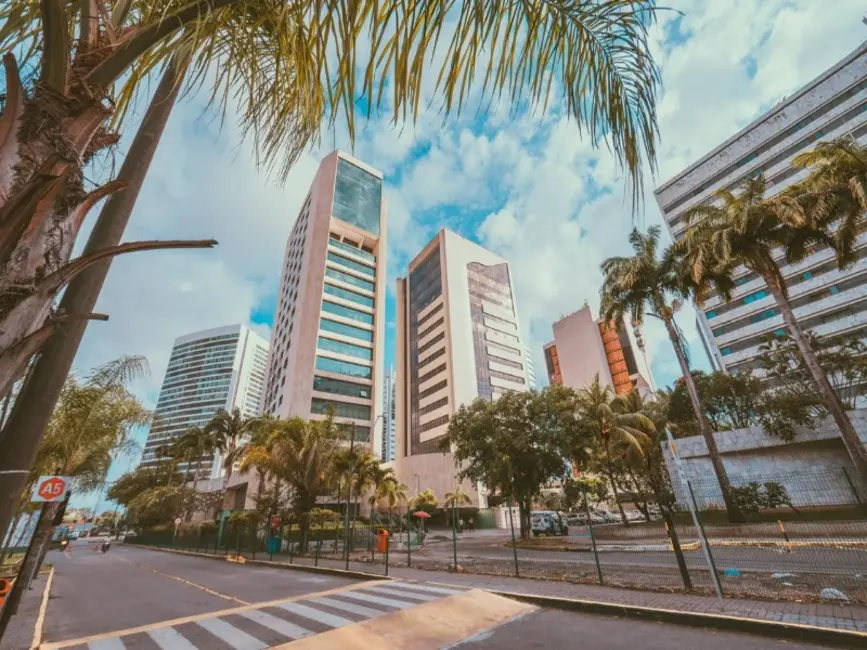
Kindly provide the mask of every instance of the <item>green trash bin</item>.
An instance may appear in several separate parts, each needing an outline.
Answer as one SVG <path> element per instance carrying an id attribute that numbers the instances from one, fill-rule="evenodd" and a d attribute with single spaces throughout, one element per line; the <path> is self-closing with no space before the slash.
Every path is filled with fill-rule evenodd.
<path id="1" fill-rule="evenodd" d="M 271 554 L 278 553 L 280 552 L 281 540 L 279 537 L 271 537 L 268 542 L 268 552 Z"/>

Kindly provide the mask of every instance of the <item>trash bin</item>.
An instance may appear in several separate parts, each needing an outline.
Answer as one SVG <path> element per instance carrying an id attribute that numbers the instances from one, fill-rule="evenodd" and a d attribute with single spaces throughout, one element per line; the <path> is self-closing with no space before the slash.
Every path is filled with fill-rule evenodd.
<path id="1" fill-rule="evenodd" d="M 279 553 L 281 545 L 281 538 L 277 537 L 271 537 L 268 541 L 268 551 L 270 554 Z"/>
<path id="2" fill-rule="evenodd" d="M 387 551 L 389 533 L 385 529 L 381 529 L 377 534 L 377 552 L 382 553 L 386 553 Z"/>

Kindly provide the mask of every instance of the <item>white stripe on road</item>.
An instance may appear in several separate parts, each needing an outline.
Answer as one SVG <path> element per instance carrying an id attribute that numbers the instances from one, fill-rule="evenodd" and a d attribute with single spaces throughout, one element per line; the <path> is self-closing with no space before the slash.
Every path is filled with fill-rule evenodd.
<path id="1" fill-rule="evenodd" d="M 373 586 L 365 589 L 364 592 L 374 592 L 378 594 L 383 594 L 389 596 L 396 596 L 402 598 L 410 598 L 414 600 L 418 600 L 424 602 L 435 601 L 442 597 L 438 595 L 434 595 L 418 593 L 412 593 L 407 590 L 401 590 L 391 589 L 387 587 L 379 586 Z"/>
<path id="2" fill-rule="evenodd" d="M 311 598 L 310 602 L 332 607 L 351 613 L 372 618 L 385 614 L 387 612 L 349 603 L 342 602 L 333 598 L 325 597 L 320 597 L 316 598 Z"/>
<path id="3" fill-rule="evenodd" d="M 395 608 L 398 609 L 407 609 L 418 605 L 418 603 L 397 600 L 389 598 L 380 597 L 356 591 L 348 590 L 344 592 L 340 592 L 340 596 Z"/>
<path id="4" fill-rule="evenodd" d="M 162 650 L 197 650 L 197 648 L 179 632 L 171 627 L 165 627 L 152 630 L 147 633 Z"/>
<path id="5" fill-rule="evenodd" d="M 292 639 L 297 639 L 313 635 L 313 632 L 295 624 L 284 620 L 260 610 L 253 610 L 245 612 L 240 612 L 240 615 Z"/>
<path id="6" fill-rule="evenodd" d="M 221 639 L 236 650 L 263 650 L 270 646 L 234 626 L 229 623 L 218 618 L 198 620 L 196 623 Z"/>
<path id="7" fill-rule="evenodd" d="M 91 650 L 125 650 L 125 646 L 121 640 L 115 637 L 89 642 L 87 647 Z"/>
<path id="8" fill-rule="evenodd" d="M 465 590 L 430 586 L 416 583 L 411 583 L 398 581 L 394 581 L 387 584 L 390 587 L 411 590 L 416 590 L 447 595 L 452 595 L 465 592 L 463 591 Z"/>
<path id="9" fill-rule="evenodd" d="M 324 624 L 334 628 L 352 625 L 354 621 L 335 615 L 298 603 L 291 602 L 278 605 L 281 608 L 292 613 Z"/>

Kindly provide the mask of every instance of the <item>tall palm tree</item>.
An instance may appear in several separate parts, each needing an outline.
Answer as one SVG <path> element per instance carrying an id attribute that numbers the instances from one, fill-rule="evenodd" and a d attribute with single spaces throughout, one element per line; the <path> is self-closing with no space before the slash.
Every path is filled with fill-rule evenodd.
<path id="1" fill-rule="evenodd" d="M 615 466 L 628 452 L 643 458 L 645 448 L 650 441 L 648 433 L 655 430 L 654 423 L 641 412 L 630 412 L 622 406 L 621 401 L 616 399 L 610 386 L 601 384 L 598 376 L 586 388 L 579 390 L 576 409 L 576 416 L 596 437 L 601 449 L 602 470 L 607 476 L 624 525 L 629 526 L 618 492 Z"/>
<path id="2" fill-rule="evenodd" d="M 720 205 L 705 205 L 692 208 L 686 215 L 692 226 L 674 248 L 683 257 L 685 270 L 690 281 L 700 288 L 706 286 L 712 276 L 731 276 L 738 265 L 742 265 L 761 276 L 774 299 L 791 336 L 802 357 L 820 398 L 839 428 L 844 443 L 862 482 L 867 484 L 867 449 L 862 443 L 840 399 L 819 362 L 793 310 L 784 278 L 774 253 L 781 249 L 787 263 L 797 263 L 808 257 L 812 246 L 822 243 L 832 245 L 837 252 L 839 264 L 844 265 L 851 259 L 852 241 L 860 228 L 860 216 L 848 226 L 839 220 L 839 213 L 816 206 L 825 200 L 814 194 L 788 192 L 766 199 L 764 177 L 760 175 L 745 182 L 739 196 L 727 191 L 716 192 Z M 853 232 L 849 236 L 832 233 L 835 224 Z M 730 299 L 730 281 L 720 294 L 725 299 Z"/>
<path id="3" fill-rule="evenodd" d="M 495 5 L 479 12 L 473 4 L 417 0 L 377 0 L 274 3 L 263 0 L 81 0 L 77 2 L 18 0 L 0 6 L 0 53 L 5 53 L 6 100 L 0 120 L 0 263 L 5 280 L 0 290 L 0 377 L 14 377 L 67 317 L 52 317 L 50 306 L 64 284 L 94 264 L 121 253 L 167 246 L 159 241 L 112 246 L 115 235 L 99 238 L 101 250 L 69 262 L 85 213 L 100 199 L 124 188 L 122 183 L 108 183 L 91 191 L 84 181 L 84 165 L 116 143 L 118 129 L 145 79 L 180 54 L 186 56 L 187 89 L 204 91 L 210 106 L 224 114 L 238 103 L 242 132 L 254 141 L 258 162 L 285 178 L 297 158 L 326 126 L 345 118 L 354 141 L 356 106 L 364 95 L 363 115 L 375 113 L 385 101 L 395 121 L 415 120 L 424 102 L 436 102 L 445 114 L 460 112 L 473 99 L 482 104 L 506 96 L 517 106 L 529 104 L 546 108 L 551 88 L 563 89 L 567 113 L 596 140 L 602 133 L 631 177 L 633 201 L 640 197 L 642 161 L 655 165 L 657 67 L 651 55 L 647 35 L 656 15 L 655 0 L 611 0 L 602 4 L 548 1 Z M 6 468 L 8 453 L 0 444 L 0 496 L 0 529 L 5 530 L 23 483 L 16 458 L 31 464 L 46 423 L 33 420 L 27 427 L 11 427 L 19 454 Z M 23 84 L 19 69 L 35 70 L 36 84 Z M 213 246 L 212 240 L 172 242 L 170 246 Z M 93 301 L 92 291 L 77 304 L 85 310 Z M 461 37 L 439 39 L 443 26 Z M 423 92 L 430 77 L 434 95 Z M 516 58 L 514 42 L 525 44 Z M 485 77 L 474 84 L 482 65 Z M 57 388 L 46 399 L 56 400 Z"/>
<path id="4" fill-rule="evenodd" d="M 376 495 L 378 501 L 384 501 L 387 505 L 389 516 L 389 526 L 391 523 L 394 509 L 403 503 L 406 503 L 408 499 L 408 487 L 395 479 L 387 479 L 380 484 L 377 490 Z"/>
<path id="5" fill-rule="evenodd" d="M 613 257 L 607 259 L 600 265 L 605 276 L 601 291 L 601 308 L 603 319 L 620 325 L 629 314 L 634 324 L 643 324 L 646 314 L 662 320 L 677 357 L 685 384 L 720 487 L 729 520 L 733 522 L 743 522 L 744 517 L 736 500 L 709 421 L 703 408 L 697 388 L 691 372 L 684 339 L 674 317 L 681 306 L 681 300 L 689 296 L 690 285 L 686 283 L 678 265 L 678 258 L 669 250 L 659 255 L 660 227 L 652 226 L 645 235 L 635 228 L 628 238 L 635 254 L 630 257 Z M 720 291 L 728 290 L 727 277 L 710 274 L 707 283 L 715 283 Z"/>
<path id="6" fill-rule="evenodd" d="M 215 454 L 220 445 L 220 439 L 211 431 L 195 426 L 189 428 L 173 442 L 177 450 L 187 461 L 187 470 L 185 474 L 185 482 L 189 482 L 190 470 L 193 466 L 191 461 L 195 461 L 193 476 L 193 482 L 201 479 L 200 469 L 202 461 L 206 456 Z"/>
<path id="7" fill-rule="evenodd" d="M 445 497 L 444 506 L 451 511 L 453 519 L 456 519 L 456 511 L 463 505 L 468 505 L 472 503 L 471 497 L 462 491 L 459 485 L 456 485 L 454 490 L 445 493 Z"/>
<path id="8" fill-rule="evenodd" d="M 228 482 L 231 477 L 236 459 L 234 451 L 242 440 L 250 437 L 252 433 L 261 423 L 261 418 L 244 418 L 240 410 L 236 408 L 229 413 L 221 409 L 204 427 L 204 431 L 213 436 L 217 450 L 224 454 L 223 463 L 225 474 L 224 482 Z"/>

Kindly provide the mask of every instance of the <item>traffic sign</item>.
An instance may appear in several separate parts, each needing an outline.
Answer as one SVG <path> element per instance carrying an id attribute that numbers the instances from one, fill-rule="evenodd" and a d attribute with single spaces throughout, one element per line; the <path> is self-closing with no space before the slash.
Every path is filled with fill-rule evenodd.
<path id="1" fill-rule="evenodd" d="M 68 477 L 47 475 L 49 476 L 40 476 L 36 483 L 32 497 L 32 502 L 57 502 L 62 501 L 68 489 L 69 481 Z"/>
<path id="2" fill-rule="evenodd" d="M 281 525 L 281 521 L 282 521 L 280 516 L 272 516 L 271 519 L 271 527 L 274 529 L 279 529 Z"/>

